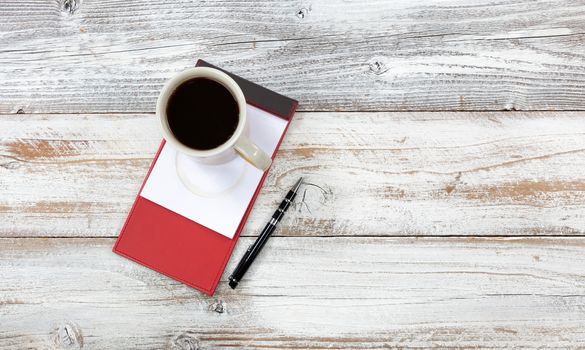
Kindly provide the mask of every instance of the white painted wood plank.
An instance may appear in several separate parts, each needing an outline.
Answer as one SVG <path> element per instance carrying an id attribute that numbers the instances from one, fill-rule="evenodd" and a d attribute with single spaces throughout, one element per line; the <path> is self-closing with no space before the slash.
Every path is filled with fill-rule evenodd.
<path id="1" fill-rule="evenodd" d="M 332 113 L 299 113 L 293 123 L 267 179 L 245 230 L 245 235 L 254 235 L 265 222 L 290 186 L 301 176 L 322 187 L 324 192 L 312 187 L 308 188 L 304 205 L 290 211 L 277 234 L 290 236 L 371 235 L 582 235 L 585 231 L 585 125 L 582 112 L 494 113 Z M 7 236 L 117 236 L 160 141 L 157 121 L 153 115 L 16 115 L 0 117 L 0 235 Z"/>
<path id="2" fill-rule="evenodd" d="M 311 2 L 283 1 L 218 1 L 206 2 L 179 0 L 173 2 L 122 0 L 99 1 L 93 0 L 26 1 L 3 0 L 0 10 L 0 113 L 33 112 L 152 112 L 162 83 L 177 72 L 191 66 L 200 57 L 299 100 L 302 110 L 573 110 L 585 108 L 585 53 L 583 49 L 585 28 L 585 0 L 494 1 L 490 0 L 459 1 L 449 0 L 351 2 L 338 0 Z"/>
<path id="3" fill-rule="evenodd" d="M 419 348 L 423 347 L 478 348 L 576 348 L 585 344 L 585 243 L 584 239 L 542 238 L 521 239 L 297 238 L 276 238 L 272 240 L 236 290 L 228 289 L 225 273 L 216 295 L 212 298 L 115 255 L 110 251 L 114 239 L 0 239 L 0 348 L 51 348 L 55 344 L 67 348 L 109 349 L 144 348 L 201 349 L 239 347 L 256 348 Z M 251 238 L 243 238 L 238 245 L 236 256 L 240 256 Z M 231 260 L 228 272 L 235 266 Z"/>

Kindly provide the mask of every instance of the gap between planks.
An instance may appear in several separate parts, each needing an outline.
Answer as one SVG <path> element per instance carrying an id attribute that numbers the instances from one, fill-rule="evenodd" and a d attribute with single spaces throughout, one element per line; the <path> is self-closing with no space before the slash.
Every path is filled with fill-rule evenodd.
<path id="1" fill-rule="evenodd" d="M 552 234 L 548 235 L 537 234 L 533 235 L 422 235 L 418 236 L 398 235 L 367 235 L 355 234 L 350 236 L 346 235 L 322 235 L 318 236 L 296 235 L 278 235 L 278 227 L 276 231 L 272 236 L 274 238 L 324 239 L 347 238 L 370 238 L 407 239 L 495 239 L 545 239 L 550 238 L 585 239 L 584 235 L 556 235 Z M 12 236 L 0 237 L 0 240 L 5 239 L 25 239 L 29 240 L 42 239 L 78 239 L 82 240 L 91 239 L 117 239 L 119 235 L 103 236 L 94 236 L 90 235 L 80 236 L 44 236 Z M 238 238 L 256 238 L 259 234 L 242 234 Z"/>
<path id="2" fill-rule="evenodd" d="M 500 113 L 509 114 L 520 113 L 524 114 L 531 113 L 562 113 L 585 112 L 585 109 L 566 109 L 561 110 L 541 109 L 532 109 L 528 110 L 518 109 L 482 109 L 460 110 L 455 109 L 451 110 L 430 109 L 426 110 L 406 109 L 396 109 L 374 110 L 362 109 L 350 110 L 352 109 L 344 110 L 329 109 L 319 110 L 307 110 L 303 109 L 301 104 L 295 113 L 359 113 L 364 114 L 389 113 L 398 114 L 402 113 L 406 114 L 419 113 L 451 113 L 455 114 L 476 113 Z M 114 116 L 121 115 L 133 116 L 144 115 L 157 115 L 152 109 L 147 111 L 132 111 L 126 112 L 122 111 L 102 112 L 50 112 L 48 113 L 35 111 L 31 112 L 15 113 L 0 112 L 0 116 L 29 115 L 34 116 L 39 115 L 54 116 L 67 115 L 78 115 L 82 116 L 93 115 L 110 115 Z"/>

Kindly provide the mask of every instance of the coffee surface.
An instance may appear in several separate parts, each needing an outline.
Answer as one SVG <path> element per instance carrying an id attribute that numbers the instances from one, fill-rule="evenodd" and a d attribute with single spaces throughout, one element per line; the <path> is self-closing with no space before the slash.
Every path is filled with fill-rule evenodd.
<path id="1" fill-rule="evenodd" d="M 239 119 L 239 110 L 237 102 L 228 90 L 220 83 L 204 78 L 196 78 L 183 83 L 176 88 L 169 99 L 166 110 L 168 123 L 172 133 L 181 143 L 190 148 L 198 150 L 207 150 L 215 148 L 226 142 L 233 134 L 237 127 Z"/>

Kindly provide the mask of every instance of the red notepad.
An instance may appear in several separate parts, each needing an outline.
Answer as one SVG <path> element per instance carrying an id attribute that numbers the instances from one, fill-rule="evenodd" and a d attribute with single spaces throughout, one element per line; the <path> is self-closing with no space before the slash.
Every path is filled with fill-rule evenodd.
<path id="1" fill-rule="evenodd" d="M 138 195 L 113 249 L 114 252 L 197 289 L 209 295 L 213 295 L 222 274 L 266 176 L 266 171 L 261 180 L 232 240 Z M 287 121 L 287 126 L 272 156 L 274 158 L 297 107 L 298 102 L 227 72 L 223 71 L 232 77 L 240 86 L 246 98 L 247 103 L 270 113 Z M 141 191 L 157 160 L 165 140 L 163 140 L 149 171 L 141 187 Z M 218 68 L 200 59 L 196 65 Z"/>

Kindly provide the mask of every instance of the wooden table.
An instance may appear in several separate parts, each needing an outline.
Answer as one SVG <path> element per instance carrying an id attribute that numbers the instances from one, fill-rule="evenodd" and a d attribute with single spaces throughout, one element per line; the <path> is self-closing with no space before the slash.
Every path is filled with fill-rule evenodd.
<path id="1" fill-rule="evenodd" d="M 288 349 L 460 347 L 464 348 L 545 347 L 570 348 L 585 347 L 585 0 L 557 0 L 292 1 L 0 0 L 0 349 L 167 349 L 270 348 Z M 213 298 L 112 254 L 111 249 L 161 139 L 154 113 L 155 101 L 165 79 L 190 66 L 200 57 L 300 101 L 300 108 L 267 179 L 234 256 L 240 256 L 290 185 L 302 174 L 324 189 L 309 188 L 303 204 L 292 211 L 237 290 L 228 289 L 225 274 Z"/>

